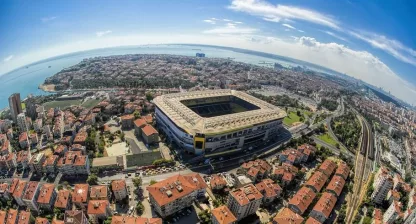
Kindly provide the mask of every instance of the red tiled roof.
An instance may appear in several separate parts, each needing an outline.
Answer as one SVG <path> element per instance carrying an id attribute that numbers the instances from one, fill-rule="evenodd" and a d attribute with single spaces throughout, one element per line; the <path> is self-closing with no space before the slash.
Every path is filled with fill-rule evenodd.
<path id="1" fill-rule="evenodd" d="M 305 223 L 306 224 L 323 224 L 321 222 L 312 217 L 309 217 Z"/>
<path id="2" fill-rule="evenodd" d="M 326 159 L 321 165 L 319 168 L 319 170 L 323 172 L 323 173 L 329 177 L 332 174 L 336 167 L 336 163 L 333 161 L 329 159 Z"/>
<path id="3" fill-rule="evenodd" d="M 52 195 L 55 190 L 55 186 L 54 184 L 50 184 L 46 183 L 41 187 L 37 202 L 41 204 L 49 204 L 52 198 Z"/>
<path id="4" fill-rule="evenodd" d="M 35 221 L 35 224 L 49 224 L 49 223 L 48 219 L 40 217 L 37 217 Z"/>
<path id="5" fill-rule="evenodd" d="M 336 170 L 336 174 L 339 175 L 343 176 L 344 178 L 348 177 L 350 169 L 346 163 L 342 161 L 338 166 L 338 168 Z"/>
<path id="6" fill-rule="evenodd" d="M 210 183 L 211 188 L 215 188 L 217 186 L 224 186 L 228 183 L 226 181 L 222 176 L 214 174 L 214 175 L 211 176 Z"/>
<path id="7" fill-rule="evenodd" d="M 155 199 L 159 206 L 162 206 L 167 204 L 190 193 L 191 192 L 200 189 L 206 189 L 207 185 L 199 174 L 193 174 L 189 175 L 176 175 L 147 187 L 150 195 Z"/>
<path id="8" fill-rule="evenodd" d="M 63 209 L 67 208 L 68 202 L 69 204 L 70 196 L 71 192 L 68 190 L 63 189 L 58 192 L 57 197 L 55 203 L 55 207 Z"/>
<path id="9" fill-rule="evenodd" d="M 125 189 L 126 189 L 126 181 L 124 180 L 115 180 L 111 182 L 112 186 L 112 190 L 115 191 L 119 191 Z"/>
<path id="10" fill-rule="evenodd" d="M 140 127 L 140 128 L 146 125 L 147 124 L 145 120 L 141 118 L 140 119 L 136 119 L 134 122 L 134 123 L 136 127 Z"/>
<path id="11" fill-rule="evenodd" d="M 335 192 L 337 197 L 341 194 L 342 191 L 345 184 L 345 180 L 340 176 L 334 175 L 327 187 L 326 189 Z"/>
<path id="12" fill-rule="evenodd" d="M 298 207 L 301 213 L 303 214 L 312 202 L 316 195 L 313 190 L 305 186 L 304 186 L 290 199 L 289 204 L 293 205 Z"/>
<path id="13" fill-rule="evenodd" d="M 23 211 L 23 210 L 19 212 L 18 222 L 16 223 L 21 224 L 29 224 L 30 222 L 31 213 L 27 211 Z"/>
<path id="14" fill-rule="evenodd" d="M 227 206 L 223 205 L 212 210 L 211 211 L 212 216 L 214 216 L 216 220 L 217 220 L 219 224 L 228 224 L 236 222 L 237 220 L 233 213 L 229 210 Z"/>
<path id="15" fill-rule="evenodd" d="M 32 200 L 32 199 L 36 192 L 37 187 L 38 189 L 38 184 L 40 184 L 36 181 L 30 181 L 27 186 L 26 190 L 24 194 L 23 199 L 28 200 Z"/>
<path id="16" fill-rule="evenodd" d="M 107 210 L 106 210 L 109 205 L 109 204 L 108 200 L 90 200 L 88 204 L 88 212 L 87 210 L 88 215 L 97 215 L 106 214 L 107 212 Z"/>
<path id="17" fill-rule="evenodd" d="M 90 191 L 90 198 L 93 200 L 97 200 L 101 198 L 105 198 L 108 197 L 108 187 L 105 185 L 97 185 L 95 186 L 91 186 Z"/>
<path id="18" fill-rule="evenodd" d="M 6 224 L 15 224 L 17 222 L 18 212 L 17 210 L 13 209 L 9 209 L 8 214 L 7 212 Z"/>
<path id="19" fill-rule="evenodd" d="M 251 184 L 250 184 L 234 190 L 230 192 L 230 195 L 242 206 L 246 205 L 247 204 L 251 202 L 249 201 L 261 199 L 263 198 L 263 196 L 255 186 Z"/>
<path id="20" fill-rule="evenodd" d="M 73 202 L 82 203 L 86 203 L 88 199 L 89 189 L 89 185 L 87 184 L 75 184 L 73 193 L 72 194 L 72 198 Z"/>
<path id="21" fill-rule="evenodd" d="M 274 183 L 274 181 L 270 179 L 265 179 L 255 185 L 258 190 L 266 197 L 268 198 L 272 197 L 276 197 L 278 194 L 279 196 L 282 191 L 282 188 L 276 183 Z"/>
<path id="22" fill-rule="evenodd" d="M 324 214 L 325 218 L 329 218 L 329 216 L 331 213 L 336 203 L 337 199 L 337 197 L 330 193 L 327 192 L 323 193 L 321 197 L 312 210 L 320 212 L 323 214 Z"/>
<path id="23" fill-rule="evenodd" d="M 19 180 L 19 181 L 14 191 L 13 196 L 13 197 L 17 198 L 21 198 L 23 195 L 25 188 L 26 190 L 27 181 Z"/>
<path id="24" fill-rule="evenodd" d="M 160 218 L 147 218 L 141 217 L 123 216 L 114 216 L 113 215 L 111 224 L 162 224 L 162 219 Z"/>
<path id="25" fill-rule="evenodd" d="M 291 210 L 288 208 L 284 208 L 283 210 L 276 215 L 273 219 L 274 222 L 278 224 L 300 224 L 303 222 L 304 218 Z"/>
<path id="26" fill-rule="evenodd" d="M 307 186 L 310 186 L 316 189 L 317 192 L 320 192 L 322 188 L 325 184 L 328 179 L 328 175 L 327 177 L 323 172 L 317 171 L 310 177 L 306 183 Z"/>
<path id="27" fill-rule="evenodd" d="M 154 134 L 158 134 L 157 130 L 152 126 L 151 125 L 147 125 L 142 128 L 142 132 L 147 136 L 153 135 Z"/>

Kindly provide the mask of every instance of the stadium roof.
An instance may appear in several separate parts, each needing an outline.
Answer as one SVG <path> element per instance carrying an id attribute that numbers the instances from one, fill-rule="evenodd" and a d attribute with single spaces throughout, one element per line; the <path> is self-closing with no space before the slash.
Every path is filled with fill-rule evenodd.
<path id="1" fill-rule="evenodd" d="M 156 97 L 153 101 L 159 109 L 165 114 L 178 126 L 184 130 L 189 134 L 201 133 L 208 134 L 220 134 L 223 132 L 229 132 L 233 130 L 238 130 L 250 127 L 256 124 L 268 122 L 286 117 L 286 111 L 252 96 L 239 91 L 225 89 L 223 90 L 216 90 L 198 91 L 168 94 Z M 237 97 L 254 105 L 261 109 L 206 118 L 202 117 L 183 104 L 181 101 L 194 99 L 225 96 L 231 95 Z"/>

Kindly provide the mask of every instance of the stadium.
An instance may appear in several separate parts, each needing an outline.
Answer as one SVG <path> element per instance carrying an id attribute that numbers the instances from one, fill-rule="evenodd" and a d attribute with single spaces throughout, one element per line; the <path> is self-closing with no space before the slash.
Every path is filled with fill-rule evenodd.
<path id="1" fill-rule="evenodd" d="M 157 124 L 159 128 L 163 130 L 167 136 L 176 142 L 179 146 L 188 151 L 197 155 L 217 153 L 233 150 L 241 150 L 243 146 L 247 147 L 254 144 L 271 139 L 276 136 L 283 127 L 282 120 L 286 116 L 286 112 L 275 106 L 242 92 L 233 90 L 224 90 L 211 90 L 169 94 L 156 97 L 154 100 L 156 107 L 155 111 Z"/>

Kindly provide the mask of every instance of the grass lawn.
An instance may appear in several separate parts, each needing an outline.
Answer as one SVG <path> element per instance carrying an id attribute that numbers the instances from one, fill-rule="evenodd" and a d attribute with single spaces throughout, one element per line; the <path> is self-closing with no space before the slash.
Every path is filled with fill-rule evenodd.
<path id="1" fill-rule="evenodd" d="M 307 110 L 303 110 L 303 113 L 308 116 L 311 117 L 313 114 L 313 112 Z"/>
<path id="2" fill-rule="evenodd" d="M 327 143 L 328 144 L 335 146 L 337 142 L 327 133 L 317 136 L 319 139 Z"/>
<path id="3" fill-rule="evenodd" d="M 26 104 L 25 103 L 21 103 L 22 110 L 24 110 L 26 106 Z"/>
<path id="4" fill-rule="evenodd" d="M 72 105 L 78 105 L 83 101 L 79 100 L 65 100 L 63 101 L 53 101 L 44 103 L 43 105 L 45 108 L 45 110 L 47 110 L 51 108 L 60 107 L 62 109 L 63 109 Z"/>
<path id="5" fill-rule="evenodd" d="M 86 107 L 84 108 L 90 109 L 97 105 L 102 101 L 98 99 L 89 99 L 83 103 L 82 104 L 81 106 Z"/>
<path id="6" fill-rule="evenodd" d="M 294 112 L 290 111 L 286 117 L 284 118 L 283 123 L 288 126 L 291 126 L 293 123 L 298 122 L 300 121 L 300 117 L 298 116 L 297 116 L 296 112 Z"/>

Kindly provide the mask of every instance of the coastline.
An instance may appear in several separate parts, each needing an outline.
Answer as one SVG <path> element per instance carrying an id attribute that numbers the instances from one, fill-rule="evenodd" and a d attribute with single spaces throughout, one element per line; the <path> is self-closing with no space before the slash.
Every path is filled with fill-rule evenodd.
<path id="1" fill-rule="evenodd" d="M 54 93 L 56 92 L 55 87 L 55 85 L 53 84 L 40 84 L 38 87 L 38 89 L 40 89 L 45 92 Z"/>

